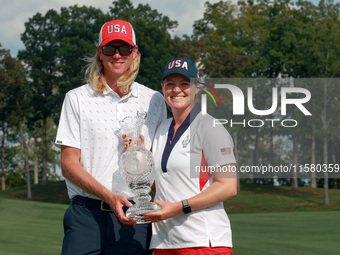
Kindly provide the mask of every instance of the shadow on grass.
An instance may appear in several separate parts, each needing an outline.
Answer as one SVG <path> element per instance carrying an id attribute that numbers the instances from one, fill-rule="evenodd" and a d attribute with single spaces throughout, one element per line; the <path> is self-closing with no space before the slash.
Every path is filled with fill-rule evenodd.
<path id="1" fill-rule="evenodd" d="M 66 185 L 64 181 L 59 181 L 57 182 L 48 182 L 44 185 L 40 184 L 36 184 L 32 185 L 32 201 L 48 202 L 52 203 L 69 204 L 70 200 L 68 196 L 67 191 Z M 26 186 L 22 187 L 19 187 L 4 191 L 0 191 L 0 195 L 7 198 L 20 199 L 27 200 L 27 190 Z"/>

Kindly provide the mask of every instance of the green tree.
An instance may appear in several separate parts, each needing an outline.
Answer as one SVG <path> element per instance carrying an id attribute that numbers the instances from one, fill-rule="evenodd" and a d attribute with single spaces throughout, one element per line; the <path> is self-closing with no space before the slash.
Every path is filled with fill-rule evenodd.
<path id="1" fill-rule="evenodd" d="M 10 128 L 19 129 L 20 133 L 21 142 L 24 152 L 24 165 L 27 188 L 27 198 L 32 199 L 28 154 L 27 139 L 24 130 L 26 120 L 25 116 L 30 114 L 29 100 L 30 94 L 30 89 L 27 85 L 26 74 L 20 62 L 10 56 L 8 51 L 2 49 L 0 53 L 1 67 L 1 88 L 0 92 L 1 98 L 1 112 L 2 136 L 2 150 L 1 154 L 2 166 L 2 187 L 4 190 L 5 176 L 5 152 L 4 148 L 7 134 L 8 136 Z"/>
<path id="2" fill-rule="evenodd" d="M 196 21 L 194 25 L 194 35 L 190 38 L 186 37 L 179 49 L 190 53 L 189 57 L 198 62 L 204 76 L 213 77 L 264 77 L 273 78 L 290 77 L 294 78 L 309 77 L 337 77 L 339 73 L 339 27 L 339 4 L 334 4 L 334 1 L 323 1 L 317 6 L 308 1 L 298 1 L 296 5 L 289 0 L 283 0 L 269 1 L 265 0 L 255 1 L 239 1 L 236 6 L 224 0 L 214 4 L 206 3 L 206 8 L 203 19 Z M 330 135 L 334 131 L 331 126 L 324 127 L 324 131 L 314 129 L 320 125 L 321 120 L 300 121 L 304 128 L 298 128 L 289 136 L 295 152 L 290 160 L 296 163 L 300 161 L 299 156 L 304 156 L 303 160 L 307 160 L 302 153 L 308 150 L 311 160 L 315 161 L 315 146 L 312 141 L 319 141 L 321 133 Z M 271 162 L 279 160 L 280 155 L 275 156 L 273 136 L 287 137 L 287 130 L 268 128 L 264 127 L 257 130 L 244 146 L 248 147 L 253 142 L 255 146 L 253 164 L 257 164 L 259 160 Z M 262 86 L 258 92 L 258 96 L 254 104 L 270 104 L 270 97 Z M 337 93 L 333 88 L 331 93 L 328 93 L 327 102 L 334 102 L 325 108 L 334 113 Z M 316 115 L 320 116 L 323 100 L 314 101 L 313 109 L 321 109 Z M 329 118 L 326 123 L 331 119 L 330 123 L 336 122 L 333 114 L 328 114 Z M 256 148 L 263 151 L 261 158 L 256 152 Z M 271 138 L 267 139 L 261 134 L 270 133 Z M 308 141 L 313 145 L 300 149 Z M 313 94 L 314 98 L 322 93 L 319 87 L 318 92 Z M 328 153 L 324 153 L 324 161 L 329 158 Z M 295 189 L 298 182 L 295 175 Z M 306 88 L 315 91 L 315 87 Z M 325 148 L 330 144 L 325 142 Z M 327 116 L 325 110 L 323 116 Z"/>
<path id="3" fill-rule="evenodd" d="M 171 21 L 168 17 L 161 14 L 156 10 L 152 9 L 148 4 L 139 4 L 135 9 L 130 0 L 121 0 L 113 2 L 113 7 L 110 7 L 110 16 L 114 19 L 121 19 L 129 21 L 134 28 L 139 49 L 142 57 L 139 74 L 137 77 L 137 81 L 155 90 L 160 90 L 160 81 L 165 63 L 170 59 L 176 57 L 176 48 L 173 48 L 170 34 L 170 30 L 177 27 L 177 21 Z"/>
<path id="4" fill-rule="evenodd" d="M 47 121 L 49 117 L 53 117 L 57 121 L 59 117 L 62 102 L 65 92 L 82 84 L 82 78 L 81 71 L 84 65 L 82 59 L 95 51 L 95 34 L 98 34 L 98 27 L 102 24 L 105 17 L 101 11 L 92 7 L 78 7 L 77 5 L 67 8 L 62 8 L 60 13 L 54 10 L 49 10 L 44 16 L 38 13 L 31 18 L 25 24 L 26 29 L 21 38 L 25 46 L 25 50 L 19 51 L 18 56 L 26 65 L 29 73 L 31 87 L 33 92 L 32 105 L 35 113 L 31 121 L 33 124 L 41 119 L 43 132 L 42 136 L 43 146 L 43 161 L 42 184 L 46 184 L 47 179 L 48 151 L 50 149 L 48 138 Z"/>
<path id="5" fill-rule="evenodd" d="M 96 47 L 100 28 L 106 21 L 114 19 L 125 19 L 132 23 L 135 29 L 137 40 L 142 56 L 142 63 L 137 81 L 141 82 L 154 89 L 159 89 L 159 82 L 162 72 L 161 68 L 171 56 L 171 38 L 168 31 L 177 26 L 177 22 L 173 21 L 153 10 L 147 5 L 139 5 L 135 9 L 129 0 L 120 0 L 115 2 L 106 15 L 101 10 L 91 7 L 79 6 L 62 7 L 59 12 L 54 9 L 47 11 L 45 15 L 38 13 L 25 23 L 25 32 L 20 36 L 26 48 L 18 53 L 18 57 L 24 63 L 29 75 L 29 84 L 32 90 L 32 105 L 34 113 L 26 117 L 30 130 L 34 130 L 29 134 L 34 138 L 36 146 L 42 146 L 42 155 L 42 184 L 46 184 L 48 171 L 48 161 L 54 160 L 51 151 L 51 143 L 49 136 L 48 121 L 52 117 L 57 124 L 63 99 L 66 92 L 84 83 L 82 71 L 86 63 L 84 59 L 96 53 Z M 35 177 L 37 176 L 38 154 L 34 153 Z M 38 136 L 42 136 L 42 141 L 38 142 Z"/>
<path id="6" fill-rule="evenodd" d="M 242 43 L 239 36 L 240 30 L 240 17 L 238 17 L 238 7 L 228 2 L 221 1 L 212 5 L 208 2 L 205 3 L 206 10 L 203 19 L 199 20 L 194 23 L 194 29 L 191 39 L 194 46 L 197 50 L 190 54 L 196 54 L 193 58 L 199 62 L 202 67 L 201 69 L 204 74 L 212 78 L 217 78 L 226 77 L 230 78 L 235 77 L 245 77 L 245 70 L 253 61 L 251 57 L 245 52 L 245 44 Z M 187 45 L 187 52 L 191 51 L 189 43 Z"/>
<path id="7" fill-rule="evenodd" d="M 309 16 L 313 17 L 314 24 L 318 24 L 314 28 L 313 52 L 307 56 L 307 60 L 314 64 L 310 65 L 313 69 L 313 76 L 324 78 L 338 77 L 340 74 L 339 70 L 340 62 L 340 48 L 339 44 L 340 36 L 340 21 L 339 17 L 340 13 L 340 3 L 334 4 L 334 1 L 330 0 L 330 1 L 321 0 L 318 7 Z M 331 84 L 331 81 L 323 79 L 321 85 L 322 89 L 321 93 L 323 96 L 319 107 L 321 115 L 321 132 L 317 132 L 322 136 L 323 142 L 323 163 L 328 165 L 330 156 L 328 152 L 329 144 L 332 134 L 337 133 L 335 128 L 337 127 L 334 113 L 338 111 L 338 107 L 339 101 L 337 96 L 339 88 Z M 329 205 L 328 188 L 329 181 L 328 178 L 328 173 L 326 170 L 324 177 L 324 204 Z M 299 4 L 304 7 L 309 5 L 305 2 L 301 1 Z M 309 10 L 306 7 L 304 11 Z"/>

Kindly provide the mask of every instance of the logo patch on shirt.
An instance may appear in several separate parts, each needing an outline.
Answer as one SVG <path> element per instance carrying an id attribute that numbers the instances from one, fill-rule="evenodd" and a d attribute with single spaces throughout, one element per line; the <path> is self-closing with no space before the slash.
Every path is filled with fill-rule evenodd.
<path id="1" fill-rule="evenodd" d="M 62 144 L 62 141 L 58 140 L 55 142 L 58 144 Z"/>
<path id="2" fill-rule="evenodd" d="M 182 142 L 183 149 L 184 147 L 185 149 L 190 142 L 190 138 L 188 134 L 187 136 Z"/>

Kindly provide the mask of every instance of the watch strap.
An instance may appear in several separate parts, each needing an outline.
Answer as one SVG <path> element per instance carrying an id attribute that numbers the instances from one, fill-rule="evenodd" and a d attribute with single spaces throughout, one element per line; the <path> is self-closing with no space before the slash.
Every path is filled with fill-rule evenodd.
<path id="1" fill-rule="evenodd" d="M 180 202 L 182 202 L 183 210 L 184 214 L 190 213 L 191 212 L 191 208 L 187 200 L 188 199 L 185 199 Z"/>

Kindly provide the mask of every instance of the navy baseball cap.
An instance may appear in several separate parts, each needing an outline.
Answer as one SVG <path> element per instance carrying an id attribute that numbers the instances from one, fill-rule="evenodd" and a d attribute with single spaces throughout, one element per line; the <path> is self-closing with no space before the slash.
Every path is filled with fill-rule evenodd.
<path id="1" fill-rule="evenodd" d="M 177 73 L 181 74 L 190 79 L 198 80 L 199 79 L 199 75 L 196 67 L 194 63 L 191 59 L 184 57 L 178 57 L 180 58 L 175 58 L 171 60 L 169 60 L 165 66 L 163 71 L 162 80 L 164 80 L 168 75 Z"/>

